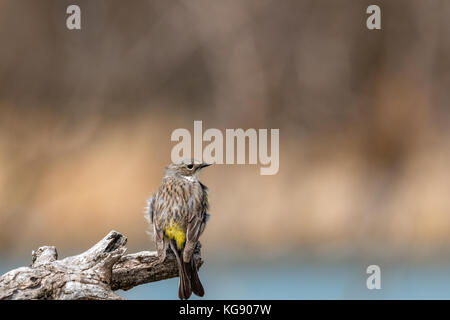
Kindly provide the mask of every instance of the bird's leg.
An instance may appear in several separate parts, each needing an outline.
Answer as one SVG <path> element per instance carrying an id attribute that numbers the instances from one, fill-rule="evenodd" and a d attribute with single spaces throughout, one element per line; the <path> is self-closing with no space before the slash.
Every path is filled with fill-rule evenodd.
<path id="1" fill-rule="evenodd" d="M 161 242 L 157 242 L 156 245 L 158 259 L 151 263 L 149 267 L 153 267 L 164 262 L 166 257 L 166 255 L 168 248 L 166 241 L 159 241 Z"/>

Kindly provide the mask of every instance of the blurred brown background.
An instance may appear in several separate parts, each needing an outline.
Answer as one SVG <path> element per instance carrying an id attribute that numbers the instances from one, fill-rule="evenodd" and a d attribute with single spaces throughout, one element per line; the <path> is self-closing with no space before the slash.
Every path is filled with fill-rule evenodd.
<path id="1" fill-rule="evenodd" d="M 212 254 L 248 252 L 270 256 L 293 252 L 311 252 L 322 254 L 341 252 L 430 254 L 450 249 L 450 129 L 450 1 L 362 1 L 356 0 L 234 1 L 75 1 L 82 9 L 82 31 L 66 30 L 66 7 L 74 1 L 50 1 L 0 0 L 0 253 L 28 257 L 31 250 L 41 245 L 54 245 L 65 251 L 81 252 L 114 228 L 128 237 L 130 250 L 143 250 L 154 246 L 147 238 L 143 214 L 146 198 L 159 186 L 163 168 L 170 160 L 170 133 L 177 128 L 193 129 L 193 120 L 203 120 L 203 128 L 280 128 L 280 171 L 274 176 L 259 176 L 259 166 L 217 165 L 204 171 L 201 179 L 210 189 L 212 219 L 203 237 L 204 249 Z M 366 27 L 366 7 L 371 4 L 381 5 L 382 31 L 369 31 Z"/>

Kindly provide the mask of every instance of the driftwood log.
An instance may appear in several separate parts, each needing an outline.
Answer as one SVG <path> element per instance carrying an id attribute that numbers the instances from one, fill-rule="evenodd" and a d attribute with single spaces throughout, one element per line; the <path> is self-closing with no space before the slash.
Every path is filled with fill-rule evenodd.
<path id="1" fill-rule="evenodd" d="M 87 251 L 78 255 L 58 260 L 56 247 L 47 246 L 41 247 L 37 250 L 32 252 L 32 261 L 30 267 L 23 267 L 12 270 L 0 277 L 0 299 L 99 299 L 124 299 L 113 292 L 120 289 L 127 290 L 141 284 L 172 278 L 178 276 L 178 268 L 174 254 L 168 251 L 166 261 L 161 264 L 153 264 L 157 259 L 156 251 L 145 251 L 125 255 L 127 238 L 115 231 L 111 231 L 108 235 Z M 201 258 L 200 244 L 193 255 L 198 267 L 203 263 Z"/>

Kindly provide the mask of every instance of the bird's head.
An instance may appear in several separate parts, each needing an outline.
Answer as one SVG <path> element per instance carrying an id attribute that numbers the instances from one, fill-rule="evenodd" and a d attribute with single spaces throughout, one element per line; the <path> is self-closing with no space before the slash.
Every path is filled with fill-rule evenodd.
<path id="1" fill-rule="evenodd" d="M 165 176 L 172 175 L 179 175 L 185 177 L 197 177 L 198 173 L 204 168 L 212 164 L 197 161 L 193 159 L 182 159 L 182 160 L 172 163 L 165 168 Z"/>

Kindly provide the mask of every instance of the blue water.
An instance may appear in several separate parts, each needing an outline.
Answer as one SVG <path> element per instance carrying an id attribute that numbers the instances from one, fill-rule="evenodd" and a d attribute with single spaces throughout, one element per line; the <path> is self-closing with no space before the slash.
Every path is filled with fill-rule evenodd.
<path id="1" fill-rule="evenodd" d="M 207 261 L 198 273 L 204 285 L 206 293 L 204 298 L 209 299 L 450 299 L 450 263 L 435 262 L 419 263 L 384 263 L 379 265 L 381 269 L 381 290 L 369 290 L 366 286 L 366 268 L 370 263 L 357 260 L 353 261 L 294 261 L 279 263 L 275 262 L 253 261 L 241 262 Z M 119 295 L 129 299 L 177 299 L 178 278 L 138 286 L 128 291 L 117 291 Z M 26 264 L 2 260 L 0 264 L 0 273 L 2 274 L 12 269 Z"/>
<path id="2" fill-rule="evenodd" d="M 432 264 L 409 265 L 403 264 L 388 264 L 380 265 L 381 271 L 381 289 L 368 290 L 366 284 L 367 277 L 366 270 L 368 264 L 358 262 L 342 263 L 316 262 L 281 264 L 256 264 L 220 265 L 212 262 L 204 265 L 199 273 L 206 291 L 205 298 L 210 299 L 450 299 L 450 265 Z M 153 283 L 137 287 L 127 292 L 119 291 L 120 295 L 129 299 L 177 299 L 178 279 L 170 279 L 157 283 Z"/>

